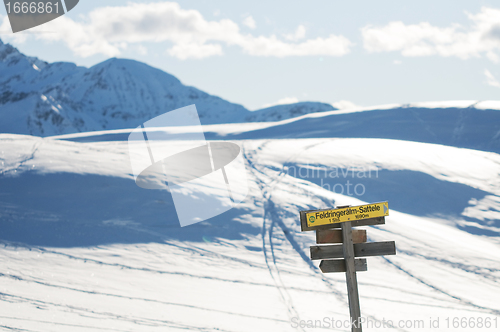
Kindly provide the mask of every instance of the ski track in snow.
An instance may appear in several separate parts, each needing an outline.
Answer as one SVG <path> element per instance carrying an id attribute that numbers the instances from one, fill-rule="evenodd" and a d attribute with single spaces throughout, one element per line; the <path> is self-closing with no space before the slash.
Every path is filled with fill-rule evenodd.
<path id="1" fill-rule="evenodd" d="M 254 164 L 251 160 L 246 151 L 244 149 L 243 154 L 245 159 L 251 168 L 251 171 L 262 194 L 263 201 L 262 204 L 263 212 L 262 237 L 262 247 L 265 260 L 267 267 L 285 306 L 287 310 L 288 316 L 290 319 L 294 317 L 299 317 L 298 313 L 293 304 L 292 299 L 288 291 L 281 278 L 276 262 L 272 240 L 273 223 L 269 224 L 267 220 L 268 209 L 266 207 L 267 203 L 268 187 L 273 185 L 274 182 L 279 178 L 279 174 L 272 178 L 269 184 L 265 184 L 255 173 L 257 170 Z M 272 255 L 272 263 L 269 263 L 271 259 L 268 254 Z M 270 247 L 270 254 L 268 251 L 267 247 Z M 299 327 L 301 331 L 305 331 L 303 328 Z"/>
<path id="2" fill-rule="evenodd" d="M 385 261 L 412 278 L 423 284 L 428 287 L 453 299 L 461 303 L 475 308 L 484 310 L 486 312 L 490 313 L 494 315 L 500 315 L 500 311 L 492 308 L 489 308 L 477 305 L 470 301 L 454 295 L 441 289 L 439 286 L 430 283 L 426 281 L 422 278 L 417 276 L 401 266 L 395 263 L 385 256 L 381 256 Z"/>
<path id="3" fill-rule="evenodd" d="M 314 276 L 318 278 L 327 285 L 331 293 L 341 302 L 347 303 L 347 298 L 344 293 L 340 292 L 332 282 L 333 281 L 327 278 L 304 252 L 294 237 L 291 230 L 287 227 L 281 219 L 275 215 L 276 208 L 272 200 L 272 194 L 273 188 L 279 185 L 285 173 L 284 167 L 271 178 L 263 171 L 257 168 L 248 153 L 244 151 L 244 157 L 249 165 L 262 193 L 264 213 L 263 219 L 262 234 L 263 250 L 270 274 L 271 274 L 281 295 L 283 302 L 286 306 L 290 318 L 296 317 L 300 317 L 294 306 L 292 297 L 287 290 L 288 288 L 282 280 L 276 260 L 273 241 L 273 229 L 278 225 L 288 241 L 295 251 L 300 257 L 309 267 L 312 271 Z M 323 142 L 309 145 L 292 156 L 283 164 L 285 165 L 293 161 L 299 155 L 306 152 L 310 148 L 323 144 Z M 267 247 L 269 247 L 272 258 L 272 264 L 269 264 L 269 260 L 267 252 Z M 366 318 L 375 320 L 378 318 L 369 314 L 363 314 Z M 259 178 L 256 173 L 269 179 L 267 183 Z M 406 332 L 407 330 L 400 328 L 394 328 L 398 331 Z M 307 331 L 299 325 L 298 329 L 302 331 Z M 266 144 L 259 146 L 259 151 Z"/>
<path id="4" fill-rule="evenodd" d="M 292 234 L 279 217 L 275 217 L 274 213 L 276 209 L 272 199 L 272 189 L 279 185 L 284 174 L 283 168 L 266 183 L 264 180 L 258 180 L 259 185 L 263 194 L 265 212 L 263 226 L 263 248 L 266 249 L 266 239 L 268 239 L 270 249 L 272 256 L 272 265 L 270 265 L 270 273 L 278 276 L 273 278 L 281 288 L 287 288 L 281 279 L 279 269 L 276 263 L 273 242 L 273 229 L 277 223 L 290 243 L 300 256 L 311 268 L 314 272 L 318 273 L 323 281 L 332 286 L 329 280 L 325 277 L 305 254 L 295 240 Z M 500 310 L 477 305 L 470 301 L 452 294 L 443 290 L 436 285 L 426 281 L 405 269 L 400 265 L 392 261 L 389 257 L 382 256 L 385 261 L 396 269 L 406 274 L 412 278 L 435 291 L 445 295 L 452 299 L 450 303 L 459 303 L 472 308 L 481 310 L 481 312 L 488 313 L 495 315 L 500 315 Z M 500 278 L 493 275 L 479 272 L 477 266 L 467 265 L 440 258 L 423 255 L 402 250 L 397 250 L 402 254 L 418 256 L 427 260 L 436 261 L 467 272 L 476 274 L 488 279 L 496 283 Z M 255 166 L 256 162 L 252 162 L 250 155 L 245 153 L 245 157 L 252 170 L 252 172 L 257 179 L 256 172 L 263 176 L 268 176 L 263 170 L 258 170 Z M 290 294 L 286 293 L 282 295 L 284 302 L 289 305 L 288 312 L 296 313 Z M 346 298 L 332 287 L 333 294 L 341 300 L 346 301 Z M 285 165 L 294 159 L 295 155 L 286 160 Z M 485 269 L 490 272 L 498 272 L 500 269 L 492 269 Z M 296 155 L 306 152 L 307 148 L 297 153 Z M 376 316 L 366 315 L 369 318 L 376 319 Z M 407 331 L 403 329 L 397 329 L 401 331 Z M 322 143 L 311 145 L 311 147 Z M 441 306 L 444 308 L 454 308 Z"/>
<path id="5" fill-rule="evenodd" d="M 35 156 L 35 154 L 43 143 L 41 140 L 34 143 L 31 149 L 31 152 L 24 158 L 18 161 L 17 162 L 15 166 L 9 168 L 3 169 L 5 170 L 0 171 L 0 176 L 4 174 L 9 172 L 16 171 L 22 167 L 24 165 L 31 160 L 33 160 Z"/>
<path id="6" fill-rule="evenodd" d="M 214 329 L 182 324 L 173 321 L 156 319 L 150 319 L 142 317 L 128 316 L 119 315 L 114 313 L 101 311 L 97 312 L 87 308 L 67 305 L 63 305 L 58 303 L 46 301 L 42 301 L 15 295 L 0 293 L 0 296 L 12 299 L 11 302 L 24 301 L 40 307 L 47 307 L 47 305 L 60 309 L 60 310 L 74 313 L 75 311 L 81 317 L 96 319 L 98 320 L 103 319 L 115 319 L 145 326 L 155 326 L 170 327 L 196 331 L 210 331 Z M 61 323 L 47 322 L 54 325 L 60 325 L 78 327 L 89 327 L 91 326 L 73 325 Z M 214 312 L 215 310 L 203 308 L 203 310 L 206 310 Z M 96 325 L 93 329 L 102 329 L 97 326 Z M 233 315 L 235 313 L 227 312 L 223 312 Z M 229 331 L 222 329 L 217 329 L 221 331 Z M 9 317 L 7 318 L 11 319 L 13 318 Z"/>

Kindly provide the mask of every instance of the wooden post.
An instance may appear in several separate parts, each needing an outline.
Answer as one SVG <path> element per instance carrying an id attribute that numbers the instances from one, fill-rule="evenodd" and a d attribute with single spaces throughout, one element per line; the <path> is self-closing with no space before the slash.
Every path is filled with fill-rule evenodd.
<path id="1" fill-rule="evenodd" d="M 346 268 L 346 276 L 348 295 L 349 307 L 351 319 L 351 323 L 354 322 L 356 326 L 352 325 L 351 332 L 362 332 L 362 328 L 360 322 L 361 315 L 360 310 L 359 297 L 356 273 L 355 264 L 355 257 L 352 236 L 352 230 L 351 221 L 341 223 L 341 225 L 343 240 L 343 252 Z"/>

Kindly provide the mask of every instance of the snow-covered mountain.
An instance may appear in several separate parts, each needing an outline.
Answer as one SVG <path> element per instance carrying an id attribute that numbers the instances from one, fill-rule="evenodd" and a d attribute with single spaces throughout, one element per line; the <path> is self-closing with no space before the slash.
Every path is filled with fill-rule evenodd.
<path id="1" fill-rule="evenodd" d="M 203 123 L 235 122 L 248 112 L 244 107 L 223 100 L 192 87 L 185 86 L 174 76 L 136 61 L 113 58 L 89 68 L 79 67 L 70 63 L 45 63 L 33 58 L 26 57 L 10 45 L 0 44 L 0 84 L 1 98 L 0 114 L 1 132 L 27 133 L 46 136 L 51 134 L 135 127 L 152 118 L 167 111 L 195 103 Z"/>
<path id="2" fill-rule="evenodd" d="M 332 111 L 337 109 L 332 106 L 332 105 L 324 103 L 314 102 L 299 102 L 297 103 L 273 106 L 266 108 L 253 112 L 245 117 L 246 122 L 258 122 L 279 121 L 300 116 L 311 113 Z"/>
<path id="3" fill-rule="evenodd" d="M 251 112 L 241 106 L 208 94 L 193 87 L 185 86 L 174 76 L 140 62 L 130 60 L 113 58 L 89 68 L 79 67 L 74 64 L 61 62 L 49 63 L 22 54 L 15 48 L 0 41 L 0 132 L 46 136 L 58 134 L 125 128 L 133 128 L 158 115 L 188 105 L 195 104 L 197 108 L 202 124 L 227 123 L 250 121 L 275 121 L 312 112 L 317 112 L 334 109 L 330 105 L 319 103 L 304 103 L 282 106 L 280 110 L 273 109 Z"/>

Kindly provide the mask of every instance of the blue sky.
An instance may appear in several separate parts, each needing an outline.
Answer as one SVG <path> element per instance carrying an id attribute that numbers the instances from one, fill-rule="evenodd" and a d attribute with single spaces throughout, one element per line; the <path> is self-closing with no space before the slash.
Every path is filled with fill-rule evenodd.
<path id="1" fill-rule="evenodd" d="M 11 34 L 4 7 L 0 11 L 0 39 L 11 43 L 25 53 L 49 61 L 69 61 L 85 66 L 91 66 L 112 56 L 135 59 L 159 68 L 176 76 L 183 82 L 253 110 L 272 104 L 299 101 L 320 101 L 343 107 L 444 100 L 498 100 L 500 95 L 500 3 L 496 1 L 349 1 L 260 1 L 246 2 L 224 1 L 190 1 L 168 2 L 134 1 L 127 2 L 111 0 L 104 2 L 81 0 L 79 5 L 66 15 L 25 33 Z"/>

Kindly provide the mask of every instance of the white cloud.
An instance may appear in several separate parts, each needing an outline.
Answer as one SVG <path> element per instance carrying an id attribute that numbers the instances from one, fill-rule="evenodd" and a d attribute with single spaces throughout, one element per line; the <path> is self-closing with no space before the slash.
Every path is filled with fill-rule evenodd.
<path id="1" fill-rule="evenodd" d="M 500 83 L 489 71 L 485 69 L 484 73 L 487 79 L 487 84 L 494 87 L 500 88 Z"/>
<path id="2" fill-rule="evenodd" d="M 353 109 L 361 107 L 357 105 L 356 105 L 350 101 L 344 100 L 340 100 L 342 101 L 335 102 L 331 104 L 334 107 L 338 109 Z"/>
<path id="3" fill-rule="evenodd" d="M 301 25 L 299 25 L 296 30 L 295 33 L 291 34 L 286 34 L 284 35 L 285 39 L 289 40 L 294 41 L 300 40 L 304 38 L 306 33 L 306 29 L 305 26 Z"/>
<path id="4" fill-rule="evenodd" d="M 490 51 L 486 53 L 487 58 L 494 63 L 496 63 L 500 62 L 500 58 L 499 55 L 491 51 Z"/>
<path id="5" fill-rule="evenodd" d="M 4 16 L 0 14 L 0 23 L 1 21 L 0 27 L 0 31 L 2 34 L 7 32 L 11 32 L 12 30 L 10 26 L 9 21 L 7 16 Z"/>
<path id="6" fill-rule="evenodd" d="M 199 59 L 211 56 L 223 54 L 221 45 L 215 44 L 204 44 L 190 43 L 188 44 L 179 44 L 175 45 L 170 49 L 166 52 L 171 56 L 176 57 L 182 60 L 190 58 Z"/>
<path id="7" fill-rule="evenodd" d="M 30 36 L 15 34 L 8 37 L 22 43 L 21 38 L 34 38 L 50 41 L 62 41 L 78 56 L 86 57 L 98 54 L 109 56 L 119 56 L 125 44 L 156 43 L 167 42 L 173 44 L 166 52 L 172 56 L 182 59 L 194 58 L 196 59 L 223 54 L 223 46 L 238 46 L 247 54 L 257 56 L 285 57 L 290 56 L 341 56 L 350 52 L 351 42 L 343 36 L 331 35 L 325 38 L 320 37 L 297 43 L 288 42 L 278 39 L 275 35 L 267 36 L 256 36 L 241 33 L 238 24 L 228 19 L 208 21 L 198 11 L 182 9 L 177 3 L 169 2 L 149 3 L 151 4 L 129 3 L 125 6 L 109 7 L 99 7 L 77 22 L 65 16 L 32 29 L 33 32 L 42 29 L 58 32 L 49 34 L 37 34 Z M 4 19 L 3 27 L 7 24 Z M 296 35 L 301 36 L 300 30 Z"/>
<path id="8" fill-rule="evenodd" d="M 437 55 L 445 57 L 454 56 L 464 59 L 472 57 L 480 57 L 483 53 L 492 61 L 496 62 L 500 59 L 497 53 L 500 49 L 500 10 L 496 9 L 483 7 L 477 15 L 467 14 L 472 23 L 470 27 L 464 27 L 458 24 L 454 24 L 448 27 L 436 27 L 427 22 L 410 25 L 406 25 L 402 22 L 391 22 L 383 27 L 367 26 L 361 29 L 365 49 L 369 52 L 382 52 L 399 51 L 404 56 L 424 56 Z"/>
<path id="9" fill-rule="evenodd" d="M 274 35 L 268 37 L 261 36 L 257 37 L 249 36 L 244 36 L 240 41 L 239 39 L 238 44 L 247 54 L 258 56 L 272 56 L 276 57 L 299 56 L 317 55 L 320 56 L 341 56 L 347 54 L 351 45 L 351 42 L 343 36 L 339 36 L 331 35 L 327 38 L 322 38 L 310 39 L 300 43 L 287 43 L 280 40 Z"/>
<path id="10" fill-rule="evenodd" d="M 282 105 L 289 104 L 297 103 L 299 102 L 298 98 L 294 97 L 287 97 L 280 99 L 277 101 L 276 102 L 263 105 L 262 108 L 266 108 L 278 105 Z"/>
<path id="11" fill-rule="evenodd" d="M 148 49 L 142 45 L 138 45 L 136 49 L 139 54 L 143 56 L 148 54 Z"/>
<path id="12" fill-rule="evenodd" d="M 248 16 L 243 20 L 242 24 L 252 29 L 255 29 L 256 27 L 256 23 L 252 16 Z"/>

